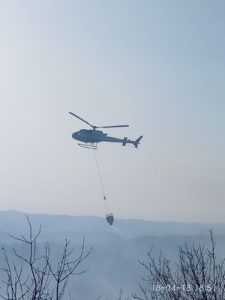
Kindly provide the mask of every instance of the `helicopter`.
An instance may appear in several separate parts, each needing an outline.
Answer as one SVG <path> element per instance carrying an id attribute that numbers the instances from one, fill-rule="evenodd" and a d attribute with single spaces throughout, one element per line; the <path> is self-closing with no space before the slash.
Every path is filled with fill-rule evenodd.
<path id="1" fill-rule="evenodd" d="M 110 128 L 125 127 L 129 127 L 129 125 L 122 125 L 102 126 L 96 126 L 91 124 L 77 115 L 72 112 L 69 112 L 69 113 L 82 121 L 90 126 L 93 129 L 82 129 L 72 134 L 72 138 L 81 142 L 83 143 L 78 143 L 79 146 L 86 148 L 93 149 L 97 149 L 97 144 L 100 142 L 108 142 L 121 143 L 123 147 L 124 146 L 128 145 L 126 144 L 131 144 L 135 146 L 137 149 L 143 136 L 139 136 L 136 140 L 131 140 L 126 137 L 122 138 L 124 139 L 108 136 L 108 134 L 103 132 L 103 131 L 96 129 L 103 128 Z"/>

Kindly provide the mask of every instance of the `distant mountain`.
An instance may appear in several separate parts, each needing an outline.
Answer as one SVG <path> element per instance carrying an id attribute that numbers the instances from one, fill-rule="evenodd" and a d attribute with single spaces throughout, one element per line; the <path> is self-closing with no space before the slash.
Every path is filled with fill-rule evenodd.
<path id="1" fill-rule="evenodd" d="M 170 259 L 175 260 L 177 256 L 177 247 L 185 242 L 194 243 L 192 242 L 209 244 L 209 229 L 214 228 L 218 256 L 223 258 L 225 251 L 225 224 L 178 223 L 176 222 L 155 222 L 140 220 L 133 220 L 115 219 L 115 226 L 110 227 L 103 218 L 92 216 L 77 216 L 57 215 L 35 214 L 28 214 L 34 230 L 36 232 L 41 224 L 42 232 L 39 240 L 40 244 L 47 241 L 50 244 L 52 256 L 57 256 L 56 252 L 63 245 L 65 238 L 70 239 L 72 245 L 75 249 L 81 245 L 82 239 L 84 236 L 87 247 L 93 246 L 93 251 L 85 263 L 85 267 L 89 268 L 88 272 L 81 276 L 76 277 L 71 283 L 70 288 L 73 293 L 78 295 L 77 299 L 97 299 L 97 296 L 103 295 L 102 299 L 118 295 L 120 288 L 124 289 L 125 294 L 130 294 L 138 290 L 138 283 L 143 275 L 143 270 L 137 260 L 146 260 L 146 253 L 153 247 L 153 253 L 157 256 L 161 250 Z M 1 243 L 9 246 L 7 247 L 21 247 L 7 234 L 19 235 L 28 233 L 28 229 L 26 217 L 24 213 L 13 211 L 0 211 L 0 235 Z"/>
<path id="2" fill-rule="evenodd" d="M 225 223 L 192 223 L 170 222 L 163 222 L 149 221 L 134 219 L 115 219 L 115 225 L 111 227 L 107 224 L 104 218 L 93 216 L 80 216 L 58 215 L 36 214 L 27 214 L 31 220 L 34 227 L 43 226 L 43 234 L 51 234 L 52 237 L 56 233 L 57 235 L 66 233 L 75 233 L 82 236 L 87 234 L 87 236 L 95 234 L 105 234 L 125 238 L 130 238 L 146 236 L 184 235 L 207 235 L 210 228 L 213 228 L 216 234 L 221 235 L 225 235 Z M 13 233 L 18 232 L 22 232 L 27 229 L 26 215 L 25 213 L 14 211 L 0 211 L 0 231 Z"/>

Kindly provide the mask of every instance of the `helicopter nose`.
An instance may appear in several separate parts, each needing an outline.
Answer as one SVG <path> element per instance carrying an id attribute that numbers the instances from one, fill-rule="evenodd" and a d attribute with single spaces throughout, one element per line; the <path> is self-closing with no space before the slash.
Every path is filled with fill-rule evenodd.
<path id="1" fill-rule="evenodd" d="M 74 132 L 72 135 L 72 136 L 75 140 L 77 137 L 77 132 Z"/>

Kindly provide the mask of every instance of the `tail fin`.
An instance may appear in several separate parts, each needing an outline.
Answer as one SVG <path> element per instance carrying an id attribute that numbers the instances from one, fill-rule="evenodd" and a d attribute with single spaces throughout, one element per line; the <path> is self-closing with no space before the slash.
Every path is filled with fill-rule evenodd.
<path id="1" fill-rule="evenodd" d="M 140 141 L 143 137 L 144 136 L 140 136 L 137 140 L 133 141 L 133 143 L 136 149 L 137 148 L 138 148 L 139 143 L 140 145 Z"/>

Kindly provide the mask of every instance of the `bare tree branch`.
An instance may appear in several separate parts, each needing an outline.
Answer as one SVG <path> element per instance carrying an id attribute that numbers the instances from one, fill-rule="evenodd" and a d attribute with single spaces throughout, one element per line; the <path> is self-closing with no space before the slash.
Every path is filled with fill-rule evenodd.
<path id="1" fill-rule="evenodd" d="M 170 261 L 161 255 L 156 260 L 151 251 L 147 253 L 148 262 L 138 261 L 146 271 L 146 277 L 142 279 L 142 284 L 139 285 L 140 295 L 134 294 L 133 299 L 144 300 L 152 299 L 157 300 L 165 299 L 178 300 L 225 300 L 225 260 L 219 261 L 217 260 L 215 252 L 215 243 L 212 230 L 210 230 L 210 247 L 208 248 L 204 245 L 199 245 L 193 244 L 190 246 L 186 243 L 178 248 L 179 253 L 178 258 L 178 262 L 175 267 L 175 270 L 172 269 Z"/>
<path id="2" fill-rule="evenodd" d="M 70 245 L 70 241 L 66 239 L 60 260 L 55 263 L 51 262 L 50 253 L 50 246 L 46 243 L 44 250 L 41 250 L 38 244 L 38 239 L 41 233 L 41 225 L 36 233 L 34 233 L 29 217 L 26 216 L 28 227 L 28 237 L 22 235 L 19 237 L 13 235 L 9 235 L 12 239 L 21 244 L 23 251 L 13 248 L 13 253 L 17 263 L 17 265 L 11 261 L 5 247 L 2 247 L 4 265 L 0 266 L 0 270 L 5 277 L 1 279 L 0 292 L 0 299 L 9 300 L 58 300 L 62 299 L 65 293 L 69 280 L 71 276 L 83 274 L 87 271 L 86 269 L 78 271 L 78 267 L 87 259 L 91 252 L 92 248 L 86 251 L 85 246 L 85 239 L 83 238 L 82 244 L 79 253 L 75 257 L 75 251 Z"/>

